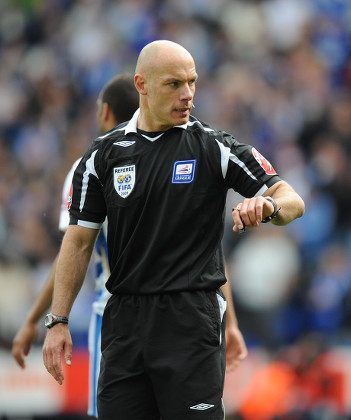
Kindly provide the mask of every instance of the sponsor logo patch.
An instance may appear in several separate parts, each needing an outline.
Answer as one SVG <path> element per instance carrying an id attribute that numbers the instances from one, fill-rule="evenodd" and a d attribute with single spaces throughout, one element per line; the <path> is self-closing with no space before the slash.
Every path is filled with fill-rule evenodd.
<path id="1" fill-rule="evenodd" d="M 136 172 L 135 165 L 127 165 L 129 166 L 117 167 L 113 168 L 114 187 L 117 193 L 123 198 L 128 197 L 133 190 L 135 184 L 135 180 Z"/>
<path id="2" fill-rule="evenodd" d="M 191 183 L 194 179 L 195 169 L 196 163 L 196 159 L 192 160 L 177 161 L 174 163 L 172 179 L 172 183 Z"/>
<path id="3" fill-rule="evenodd" d="M 268 175 L 275 175 L 276 173 L 276 172 L 273 167 L 267 159 L 254 148 L 252 148 L 252 151 L 253 155 L 262 168 L 263 168 Z"/>
<path id="4" fill-rule="evenodd" d="M 69 212 L 72 202 L 73 187 L 72 183 L 68 194 L 68 195 L 66 199 L 65 206 L 65 207 Z"/>
<path id="5" fill-rule="evenodd" d="M 190 407 L 190 409 L 195 410 L 199 410 L 201 411 L 206 410 L 215 406 L 213 404 L 209 404 L 201 403 Z"/>
<path id="6" fill-rule="evenodd" d="M 124 147 L 128 147 L 134 144 L 136 142 L 134 141 L 120 141 L 113 143 L 114 145 Z"/>

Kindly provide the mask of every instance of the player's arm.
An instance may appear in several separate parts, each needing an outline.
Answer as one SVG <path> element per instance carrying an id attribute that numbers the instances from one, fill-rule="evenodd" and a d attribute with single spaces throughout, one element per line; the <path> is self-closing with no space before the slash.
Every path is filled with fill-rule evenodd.
<path id="1" fill-rule="evenodd" d="M 244 228 L 243 222 L 246 227 L 252 228 L 257 227 L 264 219 L 268 218 L 277 211 L 276 216 L 270 221 L 276 225 L 285 225 L 302 216 L 305 210 L 305 205 L 303 200 L 287 182 L 283 181 L 279 181 L 273 185 L 261 196 L 249 198 L 245 198 L 242 202 L 237 204 L 233 210 L 232 214 L 234 222 L 234 231 L 238 231 Z M 272 202 L 264 197 L 272 197 L 276 204 L 276 208 Z"/>
<path id="2" fill-rule="evenodd" d="M 275 218 L 271 222 L 276 225 L 284 225 L 288 224 L 297 218 L 302 217 L 305 211 L 305 206 L 304 202 L 300 196 L 296 192 L 288 183 L 284 181 L 280 181 L 275 184 L 268 189 L 262 196 L 270 196 L 276 201 L 278 209 L 280 209 Z"/>
<path id="3" fill-rule="evenodd" d="M 56 315 L 68 317 L 70 313 L 72 306 L 83 283 L 97 236 L 100 230 L 96 229 L 92 229 L 75 225 L 70 225 L 64 237 L 57 262 L 52 305 L 52 313 Z M 70 365 L 72 356 L 72 341 L 68 326 L 67 324 L 58 323 L 48 330 L 43 347 L 43 355 L 44 363 L 48 371 L 60 385 L 64 379 L 61 364 L 61 354 L 64 350 L 64 356 L 67 364 Z"/>
<path id="4" fill-rule="evenodd" d="M 51 305 L 54 286 L 55 273 L 58 256 L 56 256 L 48 277 L 41 291 L 32 306 L 24 322 L 14 338 L 12 348 L 12 354 L 15 359 L 21 368 L 25 368 L 25 357 L 29 354 L 32 344 L 36 338 L 38 330 L 37 323 Z M 66 231 L 69 223 L 69 214 L 67 210 L 67 199 L 72 181 L 73 173 L 79 161 L 78 159 L 73 165 L 66 177 L 62 192 L 62 202 L 59 223 L 59 229 L 62 231 Z"/>
<path id="5" fill-rule="evenodd" d="M 25 367 L 25 357 L 29 354 L 32 344 L 37 337 L 38 329 L 37 323 L 51 305 L 54 286 L 54 278 L 58 256 L 56 256 L 48 277 L 41 291 L 34 302 L 24 322 L 14 338 L 12 346 L 12 354 L 20 367 L 24 369 Z"/>
<path id="6" fill-rule="evenodd" d="M 230 281 L 228 273 L 226 268 L 226 275 L 227 281 L 221 288 L 225 296 L 227 302 L 226 319 L 226 370 L 231 371 L 235 369 L 247 356 L 248 352 L 244 339 L 240 330 L 238 324 L 233 301 Z"/>

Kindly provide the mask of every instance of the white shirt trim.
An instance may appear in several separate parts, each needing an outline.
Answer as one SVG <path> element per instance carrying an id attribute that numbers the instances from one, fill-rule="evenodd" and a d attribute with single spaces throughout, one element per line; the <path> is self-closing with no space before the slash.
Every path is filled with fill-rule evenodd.
<path id="1" fill-rule="evenodd" d="M 126 126 L 119 130 L 125 130 L 125 134 L 132 133 L 136 133 L 137 131 L 137 124 L 138 118 L 140 114 L 140 108 L 138 108 L 135 112 L 133 116 Z M 189 121 L 185 124 L 179 125 L 174 126 L 174 128 L 179 128 L 186 129 L 191 126 L 195 124 L 199 124 L 201 126 L 203 130 L 209 132 L 213 132 L 214 130 L 210 128 L 206 128 L 197 120 L 195 121 Z"/>
<path id="2" fill-rule="evenodd" d="M 91 222 L 82 220 L 78 220 L 77 225 L 83 227 L 92 229 L 96 229 L 100 230 L 102 226 L 102 223 Z"/>
<path id="3" fill-rule="evenodd" d="M 83 175 L 82 184 L 82 190 L 80 204 L 79 208 L 80 212 L 81 212 L 84 206 L 87 192 L 89 177 L 90 174 L 92 174 L 98 178 L 94 165 L 94 161 L 97 151 L 98 150 L 95 150 L 90 157 L 86 162 L 86 169 Z"/>
<path id="4" fill-rule="evenodd" d="M 241 167 L 251 178 L 257 181 L 257 179 L 248 168 L 238 157 L 231 153 L 230 148 L 225 146 L 220 142 L 216 139 L 216 141 L 220 150 L 221 156 L 221 165 L 223 178 L 225 178 L 226 177 L 228 168 L 229 160 Z"/>

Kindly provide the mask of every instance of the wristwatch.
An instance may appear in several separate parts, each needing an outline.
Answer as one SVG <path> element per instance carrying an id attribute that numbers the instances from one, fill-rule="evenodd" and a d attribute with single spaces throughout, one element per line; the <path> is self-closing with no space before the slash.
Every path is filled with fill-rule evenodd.
<path id="1" fill-rule="evenodd" d="M 273 213 L 269 216 L 262 220 L 262 223 L 267 223 L 271 221 L 272 219 L 276 217 L 281 208 L 280 206 L 278 209 L 276 201 L 272 198 L 273 197 L 268 196 L 263 197 L 270 202 L 271 202 L 274 208 L 274 209 Z"/>
<path id="2" fill-rule="evenodd" d="M 60 316 L 56 315 L 52 313 L 48 313 L 45 317 L 45 327 L 47 328 L 51 328 L 58 323 L 61 323 L 68 324 L 68 317 Z"/>

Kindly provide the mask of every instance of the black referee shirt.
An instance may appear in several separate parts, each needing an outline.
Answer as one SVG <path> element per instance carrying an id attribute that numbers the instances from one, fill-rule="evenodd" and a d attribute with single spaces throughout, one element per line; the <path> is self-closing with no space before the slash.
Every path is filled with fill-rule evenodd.
<path id="1" fill-rule="evenodd" d="M 144 294 L 218 288 L 225 283 L 223 258 L 220 247 L 224 224 L 224 213 L 227 190 L 231 187 L 245 197 L 259 196 L 280 179 L 267 160 L 252 147 L 238 142 L 230 134 L 215 130 L 191 115 L 188 123 L 150 137 L 136 129 L 139 109 L 130 121 L 122 124 L 95 140 L 84 155 L 74 174 L 72 203 L 70 209 L 70 223 L 91 228 L 99 228 L 107 215 L 108 221 L 108 252 L 111 274 L 106 286 L 111 293 Z"/>

